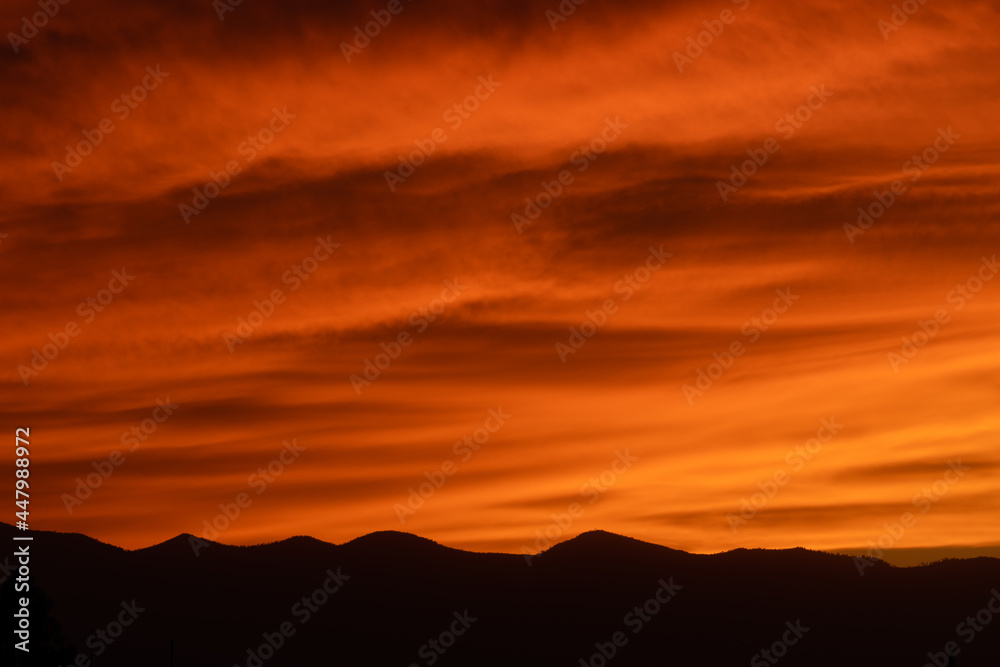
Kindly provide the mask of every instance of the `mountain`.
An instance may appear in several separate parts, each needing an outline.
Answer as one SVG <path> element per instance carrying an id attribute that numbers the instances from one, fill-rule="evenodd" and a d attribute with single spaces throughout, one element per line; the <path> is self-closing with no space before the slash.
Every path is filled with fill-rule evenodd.
<path id="1" fill-rule="evenodd" d="M 174 665 L 188 667 L 260 667 L 334 665 L 462 666 L 697 665 L 901 665 L 948 664 L 942 652 L 954 641 L 958 666 L 996 664 L 1000 649 L 1000 559 L 947 560 L 923 567 L 897 568 L 875 561 L 860 574 L 854 558 L 804 550 L 739 550 L 713 555 L 691 554 L 600 531 L 582 534 L 530 559 L 518 555 L 473 553 L 449 548 L 420 537 L 392 531 L 374 533 L 337 546 L 304 536 L 250 547 L 227 546 L 184 535 L 145 549 L 126 551 L 80 535 L 34 531 L 31 546 L 31 578 L 38 595 L 52 603 L 46 619 L 40 602 L 32 621 L 48 642 L 60 635 L 96 667 L 169 665 L 172 641 Z M 2 586 L 4 615 L 13 606 L 9 580 Z M 0 536 L 10 545 L 15 529 L 0 523 Z"/>

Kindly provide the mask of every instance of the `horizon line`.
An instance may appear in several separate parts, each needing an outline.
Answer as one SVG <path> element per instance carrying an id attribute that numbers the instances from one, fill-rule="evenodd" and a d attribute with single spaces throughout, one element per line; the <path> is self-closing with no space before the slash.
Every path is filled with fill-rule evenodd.
<path id="1" fill-rule="evenodd" d="M 477 551 L 448 545 L 418 534 L 391 529 L 374 531 L 363 534 L 341 543 L 332 542 L 309 535 L 293 535 L 270 541 L 245 544 L 231 544 L 185 532 L 147 546 L 130 549 L 106 542 L 85 533 L 33 529 L 29 532 L 65 535 L 79 535 L 108 546 L 132 553 L 155 548 L 182 538 L 194 538 L 211 544 L 235 548 L 250 548 L 283 543 L 298 538 L 310 539 L 330 546 L 339 547 L 374 535 L 385 534 L 397 534 L 424 540 L 446 549 L 484 555 L 538 556 L 559 545 L 566 544 L 586 535 L 602 534 L 691 555 L 712 556 L 727 554 L 737 551 L 767 551 L 776 552 L 800 550 L 845 557 L 866 556 L 872 560 L 880 560 L 895 567 L 912 567 L 940 562 L 944 560 L 970 560 L 978 558 L 991 558 L 1000 560 L 1000 545 L 961 545 L 893 548 L 883 549 L 881 557 L 867 555 L 871 548 L 857 547 L 820 549 L 801 546 L 778 548 L 743 546 L 721 551 L 708 553 L 690 551 L 644 540 L 602 529 L 592 529 L 553 543 L 548 548 L 533 554 L 492 551 Z M 946 553 L 956 551 L 978 551 L 995 552 L 963 556 L 943 555 L 932 560 L 915 560 L 919 554 L 929 555 L 933 552 Z M 16 532 L 16 526 L 0 521 L 0 525 Z M 904 558 L 886 558 L 890 555 Z"/>

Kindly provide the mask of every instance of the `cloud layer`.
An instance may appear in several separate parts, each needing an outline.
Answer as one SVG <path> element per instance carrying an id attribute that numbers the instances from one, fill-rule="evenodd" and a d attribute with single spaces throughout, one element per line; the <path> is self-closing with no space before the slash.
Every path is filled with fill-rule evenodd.
<path id="1" fill-rule="evenodd" d="M 209 2 L 155 6 L 70 2 L 0 63 L 13 94 L 0 103 L 3 281 L 4 423 L 33 427 L 34 521 L 45 528 L 80 532 L 132 548 L 185 532 L 198 533 L 244 491 L 254 500 L 217 539 L 247 544 L 304 532 L 337 543 L 377 529 L 402 529 L 465 548 L 515 551 L 598 527 L 687 550 L 712 551 L 740 546 L 836 548 L 865 547 L 908 511 L 918 518 L 894 547 L 996 545 L 997 305 L 998 70 L 999 15 L 991 3 L 925 4 L 904 22 L 887 6 L 840 2 L 627 3 L 584 3 L 558 21 L 556 2 L 403 2 L 386 24 L 387 3 L 244 3 L 220 15 Z M 85 498 L 74 489 L 117 451 L 125 460 Z M 5 5 L 0 24 L 17 33 L 38 6 L 23 2 Z M 292 439 L 306 449 L 277 475 L 266 470 Z M 355 29 L 380 18 L 384 23 L 363 47 Z M 163 423 L 153 419 L 158 400 L 180 405 Z M 511 415 L 492 432 L 489 409 Z M 442 480 L 420 504 L 410 493 Z"/>

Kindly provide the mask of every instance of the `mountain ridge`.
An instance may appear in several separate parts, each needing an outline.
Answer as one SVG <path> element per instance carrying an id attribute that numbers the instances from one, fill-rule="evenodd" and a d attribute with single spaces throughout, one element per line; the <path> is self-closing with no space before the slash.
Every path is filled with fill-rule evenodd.
<path id="1" fill-rule="evenodd" d="M 718 554 L 693 554 L 603 531 L 589 531 L 559 543 L 536 556 L 463 551 L 399 531 L 380 531 L 337 545 L 301 535 L 261 545 L 230 546 L 183 534 L 151 547 L 129 551 L 77 534 L 31 531 L 31 583 L 39 627 L 56 628 L 73 655 L 51 656 L 45 667 L 73 664 L 94 645 L 95 632 L 111 628 L 127 607 L 143 610 L 99 658 L 101 667 L 166 664 L 172 645 L 176 662 L 187 667 L 301 667 L 334 655 L 346 664 L 430 666 L 425 649 L 444 636 L 450 647 L 433 664 L 487 667 L 513 664 L 535 666 L 598 664 L 590 657 L 615 650 L 614 666 L 662 664 L 666 658 L 694 664 L 742 664 L 783 636 L 789 622 L 810 628 L 781 664 L 818 666 L 851 664 L 859 655 L 880 666 L 925 664 L 927 655 L 956 640 L 958 624 L 984 610 L 1000 584 L 1000 560 L 991 558 L 942 562 L 925 567 L 895 568 L 879 561 L 860 570 L 854 557 L 801 549 L 738 549 Z M 1000 632 L 982 632 L 963 650 L 961 664 L 986 664 L 1000 654 Z M 0 604 L 13 608 L 13 574 L 0 589 Z M 0 537 L 10 537 L 16 529 L 3 523 Z M 274 633 L 283 626 L 289 633 L 279 641 Z M 462 636 L 447 635 L 464 623 Z M 607 644 L 615 636 L 626 644 Z"/>
<path id="2" fill-rule="evenodd" d="M 538 553 L 531 555 L 531 560 L 565 545 L 572 544 L 575 548 L 585 543 L 590 547 L 619 540 L 624 544 L 639 545 L 694 556 L 723 556 L 745 552 L 791 553 L 799 552 L 849 558 L 860 557 L 884 563 L 892 567 L 924 567 L 948 560 L 969 561 L 980 559 L 1000 560 L 1000 547 L 933 547 L 886 550 L 886 554 L 880 557 L 869 556 L 862 549 L 840 549 L 836 550 L 814 549 L 799 546 L 787 548 L 741 547 L 708 554 L 690 552 L 600 529 L 592 529 L 558 542 Z M 373 531 L 339 544 L 307 535 L 296 535 L 268 542 L 234 545 L 208 539 L 188 533 L 182 533 L 153 545 L 129 549 L 105 542 L 81 533 L 37 530 L 32 530 L 28 533 L 49 533 L 87 541 L 127 553 L 132 553 L 178 547 L 182 545 L 184 549 L 191 549 L 191 542 L 202 543 L 206 548 L 216 546 L 231 549 L 239 549 L 261 547 L 273 547 L 291 542 L 312 543 L 316 546 L 342 547 L 363 544 L 383 544 L 387 546 L 420 545 L 473 554 L 526 556 L 522 553 L 474 551 L 442 544 L 432 539 L 404 531 L 388 530 Z M 898 566 L 885 556 L 897 552 L 938 552 L 947 553 L 952 549 L 980 550 L 990 552 L 995 551 L 997 555 L 951 556 L 943 555 L 939 558 L 912 565 Z M 13 525 L 0 521 L 0 535 L 4 536 L 22 534 Z"/>

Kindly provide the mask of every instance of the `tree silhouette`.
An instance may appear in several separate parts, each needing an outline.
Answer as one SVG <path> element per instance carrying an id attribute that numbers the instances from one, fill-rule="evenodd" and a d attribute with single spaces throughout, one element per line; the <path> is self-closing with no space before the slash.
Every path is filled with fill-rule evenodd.
<path id="1" fill-rule="evenodd" d="M 72 664 L 76 655 L 75 649 L 62 635 L 60 627 L 52 615 L 54 601 L 36 584 L 32 582 L 28 593 L 30 618 L 30 652 L 26 653 L 15 648 L 13 641 L 5 641 L 0 651 L 4 658 L 0 663 L 14 667 L 59 667 Z M 16 578 L 13 573 L 0 585 L 0 608 L 5 619 L 13 620 L 13 615 L 19 608 L 18 599 L 26 596 L 24 592 L 15 591 Z"/>

